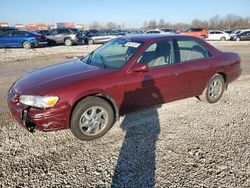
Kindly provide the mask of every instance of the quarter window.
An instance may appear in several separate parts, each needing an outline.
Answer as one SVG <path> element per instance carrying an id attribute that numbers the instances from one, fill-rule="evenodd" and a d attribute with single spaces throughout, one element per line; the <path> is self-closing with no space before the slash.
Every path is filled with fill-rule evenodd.
<path id="1" fill-rule="evenodd" d="M 175 63 L 174 62 L 174 51 L 173 44 L 172 40 L 160 40 L 150 45 L 143 53 L 139 58 L 137 62 L 139 63 L 148 64 L 149 67 L 155 67 L 162 66 Z"/>
<path id="2" fill-rule="evenodd" d="M 188 39 L 177 39 L 177 43 L 179 48 L 180 56 L 180 61 L 183 62 L 191 60 L 207 58 L 211 56 L 210 55 L 208 51 L 197 41 Z"/>

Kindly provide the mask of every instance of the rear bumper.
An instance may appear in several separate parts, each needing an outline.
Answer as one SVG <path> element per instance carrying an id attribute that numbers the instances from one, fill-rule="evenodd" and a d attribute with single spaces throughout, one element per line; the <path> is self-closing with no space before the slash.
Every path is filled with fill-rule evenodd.
<path id="1" fill-rule="evenodd" d="M 69 125 L 70 107 L 66 105 L 61 107 L 48 109 L 39 109 L 26 106 L 20 103 L 14 99 L 8 93 L 8 100 L 7 98 L 9 109 L 12 115 L 21 126 L 31 131 L 35 129 L 41 131 L 53 131 L 58 130 L 65 129 L 69 128 Z"/>

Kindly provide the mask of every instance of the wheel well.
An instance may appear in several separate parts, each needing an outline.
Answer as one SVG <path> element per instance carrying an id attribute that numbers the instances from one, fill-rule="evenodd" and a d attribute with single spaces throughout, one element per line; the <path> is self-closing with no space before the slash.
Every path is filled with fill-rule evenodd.
<path id="1" fill-rule="evenodd" d="M 118 107 L 115 102 L 114 99 L 113 100 L 110 96 L 100 93 L 94 93 L 96 94 L 91 94 L 83 97 L 77 100 L 73 105 L 72 110 L 71 108 L 70 119 L 71 119 L 72 114 L 77 104 L 82 100 L 87 97 L 91 96 L 95 96 L 103 99 L 107 102 L 109 103 L 113 110 L 115 117 L 116 120 L 120 119 L 119 118 L 119 111 Z"/>
<path id="2" fill-rule="evenodd" d="M 67 39 L 71 40 L 71 38 L 70 37 L 66 37 L 64 40 L 64 43 Z"/>
<path id="3" fill-rule="evenodd" d="M 90 37 L 91 38 L 86 39 L 89 41 L 92 40 L 94 42 L 96 41 L 94 39 Z"/>
<path id="4" fill-rule="evenodd" d="M 32 44 L 29 40 L 24 40 L 22 43 L 23 46 L 24 42 L 28 42 Z"/>
<path id="5" fill-rule="evenodd" d="M 223 72 L 218 72 L 217 74 L 221 75 L 224 79 L 226 87 L 227 90 L 228 83 L 226 74 Z"/>

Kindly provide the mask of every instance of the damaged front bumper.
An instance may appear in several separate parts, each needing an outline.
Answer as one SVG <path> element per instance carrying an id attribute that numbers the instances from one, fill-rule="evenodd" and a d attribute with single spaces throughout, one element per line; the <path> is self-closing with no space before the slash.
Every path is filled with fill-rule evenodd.
<path id="1" fill-rule="evenodd" d="M 18 98 L 15 94 L 13 97 L 12 91 L 8 93 L 8 98 L 7 98 L 9 109 L 14 118 L 15 118 L 22 127 L 26 128 L 29 132 L 34 132 L 34 130 L 45 131 L 53 131 L 58 130 L 65 129 L 69 128 L 70 113 L 70 109 L 71 110 L 69 105 L 64 105 L 56 108 L 46 109 L 41 109 L 35 108 L 28 106 L 19 103 Z"/>

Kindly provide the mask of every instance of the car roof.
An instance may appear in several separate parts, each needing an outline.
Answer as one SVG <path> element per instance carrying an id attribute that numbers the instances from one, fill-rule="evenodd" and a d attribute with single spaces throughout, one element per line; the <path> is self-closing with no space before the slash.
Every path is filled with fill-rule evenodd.
<path id="1" fill-rule="evenodd" d="M 139 35 L 124 36 L 123 38 L 136 41 L 140 41 L 144 42 L 152 40 L 166 39 L 170 38 L 168 39 L 175 38 L 195 38 L 195 39 L 197 38 L 189 35 L 172 34 L 137 34 Z"/>

